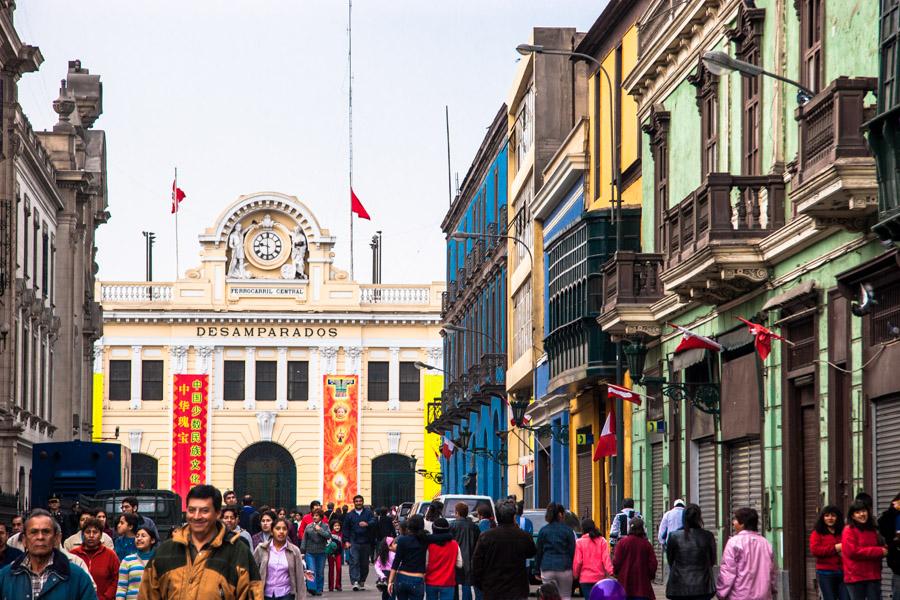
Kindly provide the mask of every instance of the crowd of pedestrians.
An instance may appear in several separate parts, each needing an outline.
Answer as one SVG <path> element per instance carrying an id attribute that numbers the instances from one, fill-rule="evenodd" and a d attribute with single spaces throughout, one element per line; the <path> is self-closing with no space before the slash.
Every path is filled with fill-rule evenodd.
<path id="1" fill-rule="evenodd" d="M 577 537 L 569 513 L 561 503 L 550 503 L 538 528 L 523 512 L 523 505 L 508 500 L 471 507 L 463 501 L 452 507 L 452 520 L 445 518 L 450 508 L 435 500 L 425 516 L 414 514 L 401 523 L 395 509 L 367 507 L 363 496 L 355 496 L 352 508 L 310 502 L 308 514 L 263 506 L 257 509 L 251 496 L 243 496 L 239 507 L 235 492 L 221 493 L 211 485 L 192 487 L 186 499 L 186 522 L 163 541 L 153 520 L 140 513 L 137 498 L 125 498 L 110 530 L 105 510 L 82 508 L 73 518 L 63 513 L 56 498 L 48 506 L 0 525 L 0 600 L 183 600 L 225 598 L 244 600 L 300 600 L 332 591 L 342 591 L 342 566 L 347 562 L 351 589 L 365 591 L 371 563 L 382 600 L 508 600 L 528 598 L 534 576 L 540 576 L 539 599 L 569 600 L 575 590 L 588 599 L 597 583 L 615 577 L 628 600 L 655 600 L 653 583 L 660 566 L 643 517 L 628 498 L 613 519 L 606 537 L 592 519 L 582 519 Z M 714 533 L 705 527 L 700 506 L 677 499 L 661 519 L 656 536 L 669 566 L 664 595 L 672 600 L 762 600 L 775 598 L 777 568 L 772 546 L 760 532 L 760 516 L 754 508 L 738 508 L 733 514 L 728 538 L 720 555 Z M 809 536 L 809 551 L 815 559 L 817 588 L 822 600 L 881 600 L 882 567 L 885 560 L 893 572 L 893 598 L 900 600 L 900 493 L 877 519 L 870 495 L 860 493 L 845 515 L 837 506 L 825 506 Z M 77 522 L 78 531 L 66 532 L 63 524 Z"/>

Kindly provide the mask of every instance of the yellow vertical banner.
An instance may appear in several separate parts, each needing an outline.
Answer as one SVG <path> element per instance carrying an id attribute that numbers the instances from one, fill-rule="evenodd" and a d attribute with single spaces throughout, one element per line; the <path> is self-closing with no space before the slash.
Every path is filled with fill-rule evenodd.
<path id="1" fill-rule="evenodd" d="M 440 448 L 442 441 L 440 434 L 430 433 L 426 430 L 424 434 L 424 456 L 418 468 L 423 468 L 427 471 L 435 474 L 441 472 L 440 457 Z M 440 397 L 443 387 L 443 375 L 425 373 L 424 378 L 424 396 L 426 407 L 423 427 L 429 424 L 429 416 L 427 408 L 427 404 Z M 441 485 L 430 478 L 425 478 L 423 485 L 423 497 L 428 500 L 441 493 Z"/>
<path id="2" fill-rule="evenodd" d="M 103 372 L 97 373 L 93 373 L 92 390 L 92 441 L 98 441 L 103 437 L 102 430 L 103 400 L 104 378 Z"/>

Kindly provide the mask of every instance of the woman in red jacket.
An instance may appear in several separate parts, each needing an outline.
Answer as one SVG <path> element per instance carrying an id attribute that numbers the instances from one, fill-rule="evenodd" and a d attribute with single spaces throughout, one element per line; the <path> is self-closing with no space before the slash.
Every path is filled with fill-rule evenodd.
<path id="1" fill-rule="evenodd" d="M 641 599 L 654 600 L 655 596 L 652 585 L 658 565 L 657 559 L 651 543 L 647 539 L 643 518 L 635 517 L 631 522 L 628 535 L 620 539 L 616 545 L 613 561 L 615 575 L 624 588 L 628 600 L 637 600 Z"/>
<path id="2" fill-rule="evenodd" d="M 812 554 L 816 559 L 816 576 L 823 600 L 848 600 L 849 596 L 844 583 L 844 576 L 841 555 L 841 537 L 844 526 L 844 521 L 839 508 L 830 504 L 821 511 L 810 537 L 810 549 Z"/>
<path id="3" fill-rule="evenodd" d="M 843 530 L 841 540 L 841 550 L 845 584 L 852 600 L 881 600 L 881 563 L 887 552 L 887 548 L 879 539 L 876 525 L 867 504 L 856 500 L 850 507 L 848 513 L 848 524 Z"/>

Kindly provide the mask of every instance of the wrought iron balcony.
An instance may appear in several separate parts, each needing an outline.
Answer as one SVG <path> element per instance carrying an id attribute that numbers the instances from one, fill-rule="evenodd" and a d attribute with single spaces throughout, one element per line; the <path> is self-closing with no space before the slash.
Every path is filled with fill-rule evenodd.
<path id="1" fill-rule="evenodd" d="M 664 291 L 660 276 L 663 264 L 663 254 L 643 253 L 620 251 L 603 266 L 602 311 L 597 320 L 603 330 L 613 335 L 628 335 L 641 333 L 655 337 L 661 333 L 649 307 L 663 297 Z"/>
<path id="2" fill-rule="evenodd" d="M 487 353 L 481 356 L 479 367 L 479 398 L 482 404 L 490 404 L 493 397 L 499 397 L 504 398 L 506 394 L 506 385 L 505 381 L 506 363 L 507 359 L 506 354 L 498 353 Z"/>
<path id="3" fill-rule="evenodd" d="M 726 173 L 710 173 L 705 183 L 665 213 L 662 233 L 663 267 L 661 278 L 666 290 L 677 293 L 685 300 L 692 299 L 714 304 L 726 302 L 768 279 L 768 271 L 758 249 L 758 242 L 784 225 L 784 207 L 785 185 L 781 175 L 733 175 Z"/>
<path id="4" fill-rule="evenodd" d="M 794 213 L 813 217 L 817 227 L 837 226 L 853 231 L 864 231 L 877 210 L 877 183 L 875 161 L 864 137 L 862 127 L 864 122 L 872 116 L 873 109 L 865 105 L 865 97 L 878 86 L 875 78 L 859 78 L 839 77 L 808 102 L 795 110 L 795 117 L 799 123 L 799 146 L 797 180 L 791 194 Z"/>

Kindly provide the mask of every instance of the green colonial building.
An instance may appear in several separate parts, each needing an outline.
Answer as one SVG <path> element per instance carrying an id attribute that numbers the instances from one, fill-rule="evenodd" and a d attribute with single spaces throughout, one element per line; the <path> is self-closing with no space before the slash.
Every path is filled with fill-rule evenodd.
<path id="1" fill-rule="evenodd" d="M 643 189 L 641 253 L 620 253 L 605 266 L 601 328 L 624 341 L 635 388 L 649 397 L 633 415 L 631 449 L 635 503 L 655 528 L 677 497 L 699 504 L 721 547 L 731 533 L 731 513 L 748 505 L 760 511 L 762 532 L 775 547 L 782 598 L 817 598 L 814 566 L 807 540 L 819 510 L 827 503 L 846 509 L 860 490 L 873 494 L 879 513 L 900 489 L 900 264 L 895 244 L 900 238 L 896 147 L 900 95 L 895 72 L 879 73 L 880 53 L 886 68 L 897 68 L 897 1 L 791 0 L 654 0 L 639 22 L 639 61 L 624 82 L 625 91 L 637 100 L 641 128 Z M 723 351 L 696 350 L 674 354 L 682 335 L 667 324 L 675 323 L 718 341 Z M 773 342 L 770 355 L 761 360 L 748 329 L 737 317 L 763 324 L 786 340 Z M 725 68 L 711 51 L 757 66 L 747 74 Z"/>

